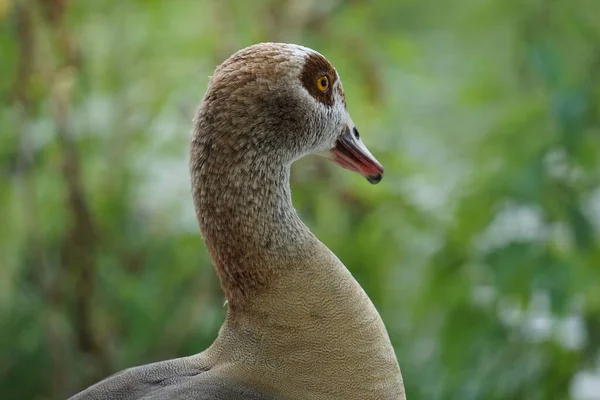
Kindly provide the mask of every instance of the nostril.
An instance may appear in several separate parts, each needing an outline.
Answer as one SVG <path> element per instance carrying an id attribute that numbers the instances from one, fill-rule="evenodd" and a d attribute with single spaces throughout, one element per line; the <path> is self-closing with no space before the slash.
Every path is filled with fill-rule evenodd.
<path id="1" fill-rule="evenodd" d="M 358 140 L 359 138 L 360 140 L 360 135 L 356 127 L 354 127 L 353 130 L 354 137 Z"/>

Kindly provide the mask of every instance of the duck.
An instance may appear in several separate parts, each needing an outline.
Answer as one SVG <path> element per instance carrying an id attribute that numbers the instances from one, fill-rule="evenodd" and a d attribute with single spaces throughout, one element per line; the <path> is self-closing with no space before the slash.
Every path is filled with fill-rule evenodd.
<path id="1" fill-rule="evenodd" d="M 193 399 L 372 400 L 404 400 L 405 392 L 400 367 L 383 321 L 371 300 L 343 263 L 302 222 L 291 201 L 290 176 L 292 162 L 311 154 L 322 155 L 344 168 L 362 174 L 372 185 L 381 181 L 384 169 L 365 145 L 347 110 L 345 94 L 339 74 L 329 61 L 317 51 L 299 45 L 284 43 L 259 43 L 236 52 L 216 68 L 193 121 L 189 167 L 194 208 L 205 245 L 211 257 L 226 299 L 227 309 L 225 320 L 213 344 L 201 353 L 126 369 L 101 381 L 73 396 L 71 400 Z"/>

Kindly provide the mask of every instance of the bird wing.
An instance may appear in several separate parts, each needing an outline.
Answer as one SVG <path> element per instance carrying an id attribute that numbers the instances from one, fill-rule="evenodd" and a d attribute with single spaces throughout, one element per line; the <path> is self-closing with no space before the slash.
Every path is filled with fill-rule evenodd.
<path id="1" fill-rule="evenodd" d="M 238 399 L 251 400 L 271 400 L 272 398 L 255 389 L 242 385 L 237 382 L 213 374 L 207 373 L 210 369 L 199 363 L 197 358 L 187 357 L 186 358 L 174 359 L 127 369 L 113 375 L 101 381 L 68 399 L 71 400 L 203 400 L 234 400 Z"/>

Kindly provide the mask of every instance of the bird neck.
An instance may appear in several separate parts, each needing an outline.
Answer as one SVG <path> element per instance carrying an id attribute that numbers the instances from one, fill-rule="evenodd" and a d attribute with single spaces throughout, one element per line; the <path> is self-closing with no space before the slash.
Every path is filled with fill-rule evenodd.
<path id="1" fill-rule="evenodd" d="M 240 381 L 268 392 L 273 389 L 273 382 L 286 382 L 285 393 L 273 392 L 273 397 L 310 398 L 378 399 L 389 398 L 403 399 L 402 379 L 394 351 L 381 318 L 367 295 L 345 267 L 329 249 L 317 239 L 301 221 L 292 205 L 289 182 L 291 166 L 272 157 L 241 155 L 227 152 L 227 147 L 211 152 L 212 144 L 201 142 L 202 138 L 196 137 L 192 143 L 191 177 L 196 212 L 207 247 L 212 257 L 229 305 L 226 320 L 212 346 L 201 354 L 205 363 Z M 294 349 L 295 357 L 290 357 L 290 349 Z"/>
<path id="2" fill-rule="evenodd" d="M 290 165 L 265 156 L 246 157 L 205 152 L 200 160 L 192 161 L 192 181 L 196 211 L 200 227 L 210 254 L 213 259 L 221 284 L 232 310 L 244 307 L 281 271 L 294 266 L 294 261 L 310 253 L 317 240 L 299 218 L 292 204 L 289 182 L 290 174 Z"/>

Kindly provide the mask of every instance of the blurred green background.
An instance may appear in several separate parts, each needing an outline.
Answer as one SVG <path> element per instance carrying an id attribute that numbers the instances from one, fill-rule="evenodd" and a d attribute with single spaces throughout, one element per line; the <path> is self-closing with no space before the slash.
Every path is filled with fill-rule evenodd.
<path id="1" fill-rule="evenodd" d="M 211 344 L 224 317 L 223 296 L 200 237 L 191 202 L 186 161 L 191 121 L 214 67 L 235 50 L 260 41 L 288 41 L 315 48 L 331 60 L 343 79 L 350 111 L 366 142 L 387 169 L 383 183 L 372 187 L 363 178 L 311 156 L 293 167 L 294 203 L 308 225 L 346 264 L 375 302 L 387 325 L 403 372 L 409 399 L 551 399 L 598 400 L 600 391 L 600 0 L 408 0 L 354 1 L 130 0 L 0 0 L 0 399 L 62 399 L 109 374 L 126 367 L 199 352 Z"/>

